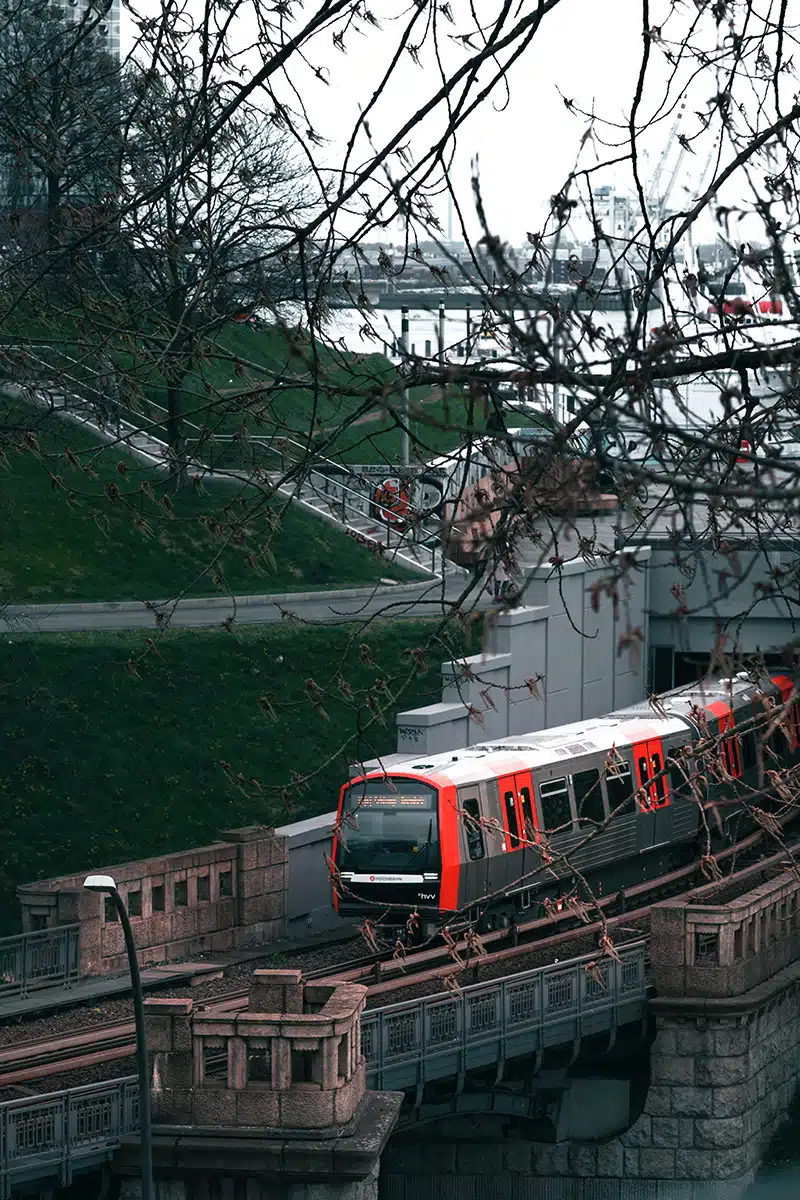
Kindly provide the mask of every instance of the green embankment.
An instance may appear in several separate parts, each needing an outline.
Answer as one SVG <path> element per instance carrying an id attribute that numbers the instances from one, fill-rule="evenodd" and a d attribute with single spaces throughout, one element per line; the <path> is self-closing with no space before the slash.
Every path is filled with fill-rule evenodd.
<path id="1" fill-rule="evenodd" d="M 169 631 L 152 642 L 151 632 L 55 635 L 10 635 L 0 640 L 0 808 L 4 817 L 0 856 L 0 925 L 9 933 L 19 925 L 15 889 L 19 883 L 207 843 L 223 829 L 259 822 L 281 824 L 333 809 L 351 761 L 391 752 L 395 747 L 395 712 L 438 701 L 441 691 L 440 661 L 452 656 L 430 622 L 378 623 L 365 632 L 353 627 L 268 626 L 237 631 Z M 292 778 L 319 770 L 301 790 L 292 786 Z M 387 706 L 381 722 L 371 723 L 376 706 Z M 426 648 L 421 670 L 413 649 Z"/>
<path id="2" fill-rule="evenodd" d="M 197 365 L 183 380 L 182 401 L 189 447 L 207 464 L 232 467 L 255 463 L 271 468 L 280 466 L 280 457 L 258 445 L 258 439 L 282 434 L 306 444 L 311 437 L 326 457 L 349 463 L 398 463 L 401 455 L 401 434 L 394 414 L 402 411 L 402 386 L 396 367 L 383 355 L 348 352 L 274 326 L 230 322 L 204 343 Z M 166 384 L 162 373 L 147 352 L 147 338 L 120 332 L 120 317 L 100 308 L 82 313 L 79 320 L 68 312 L 46 316 L 21 312 L 3 321 L 2 340 L 28 339 L 45 347 L 38 352 L 53 361 L 80 386 L 92 386 L 101 344 L 119 369 L 120 392 L 126 414 L 161 438 L 165 437 Z M 465 428 L 483 429 L 487 415 L 481 404 L 474 405 L 457 391 L 444 402 L 426 386 L 409 390 L 412 460 L 421 463 L 460 444 Z"/>
<path id="3" fill-rule="evenodd" d="M 383 577 L 408 580 L 420 577 L 387 563 L 338 530 L 292 506 L 266 506 L 254 490 L 215 482 L 202 495 L 191 486 L 177 496 L 165 494 L 163 477 L 118 447 L 105 445 L 74 424 L 36 410 L 3 404 L 0 418 L 14 432 L 0 479 L 0 517 L 3 529 L 3 554 L 0 563 L 0 600 L 16 603 L 169 598 L 185 590 L 188 595 L 212 595 L 228 589 L 236 593 L 275 593 L 371 585 Z M 18 435 L 22 422 L 35 431 L 35 443 Z"/>

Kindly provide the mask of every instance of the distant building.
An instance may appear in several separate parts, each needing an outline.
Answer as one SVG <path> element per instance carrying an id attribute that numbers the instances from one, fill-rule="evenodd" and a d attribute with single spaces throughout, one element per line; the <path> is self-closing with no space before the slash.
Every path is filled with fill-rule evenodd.
<path id="1" fill-rule="evenodd" d="M 46 67 L 59 58 L 52 48 L 66 39 L 62 22 L 68 20 L 77 26 L 83 21 L 95 22 L 86 40 L 87 55 L 102 51 L 108 65 L 108 78 L 84 65 L 76 68 L 76 77 L 87 86 L 96 81 L 99 130 L 87 120 L 84 134 L 78 117 L 79 101 L 65 89 L 66 99 L 62 111 L 62 127 L 66 132 L 65 140 L 73 149 L 74 167 L 66 172 L 62 203 L 80 206 L 99 202 L 106 185 L 97 181 L 101 155 L 99 148 L 105 136 L 111 154 L 111 139 L 116 101 L 116 77 L 120 55 L 120 0 L 56 0 L 45 16 L 27 0 L 0 0 L 0 213 L 5 215 L 22 210 L 43 208 L 47 202 L 47 180 L 34 130 L 30 125 L 29 141 L 24 132 L 14 151 L 11 146 L 13 122 L 3 129 L 2 114 L 23 103 L 20 94 L 3 97 L 4 87 L 19 90 L 13 67 L 23 63 L 35 72 L 39 55 Z M 45 72 L 42 94 L 52 87 L 50 75 Z M 30 55 L 26 62 L 23 54 L 26 41 L 30 41 Z M 48 44 L 48 21 L 52 21 L 53 35 Z"/>

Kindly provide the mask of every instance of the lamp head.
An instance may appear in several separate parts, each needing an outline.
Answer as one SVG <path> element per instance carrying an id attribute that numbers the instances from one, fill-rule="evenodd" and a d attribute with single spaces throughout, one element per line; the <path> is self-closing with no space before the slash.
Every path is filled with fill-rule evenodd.
<path id="1" fill-rule="evenodd" d="M 110 875 L 89 875 L 85 880 L 83 885 L 86 889 L 97 892 L 103 892 L 107 893 L 116 891 L 116 885 L 114 880 Z"/>

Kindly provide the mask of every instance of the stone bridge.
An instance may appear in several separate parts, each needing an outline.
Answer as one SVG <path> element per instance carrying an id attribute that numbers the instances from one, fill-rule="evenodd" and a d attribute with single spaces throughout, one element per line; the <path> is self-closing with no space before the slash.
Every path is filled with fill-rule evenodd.
<path id="1" fill-rule="evenodd" d="M 649 1073 L 635 1120 L 621 1136 L 601 1136 L 601 1121 L 577 1110 L 571 1124 L 536 1121 L 521 1108 L 515 1121 L 509 1106 L 501 1117 L 493 1117 L 487 1104 L 478 1115 L 444 1116 L 438 1124 L 398 1132 L 383 1158 L 383 1200 L 476 1200 L 480 1197 L 512 1195 L 519 1200 L 693 1200 L 735 1200 L 743 1195 L 796 1093 L 800 1063 L 800 877 L 792 871 L 760 883 L 746 894 L 728 898 L 732 884 L 710 884 L 686 897 L 661 903 L 652 910 L 650 949 L 651 979 L 657 994 L 648 1001 L 655 1029 L 649 1056 Z M 616 1102 L 611 1088 L 602 1103 Z"/>
<path id="2" fill-rule="evenodd" d="M 653 907 L 650 938 L 618 946 L 618 957 L 578 958 L 359 1013 L 365 1001 L 353 996 L 347 1016 L 351 1049 L 342 1056 L 339 1024 L 330 1026 L 318 1069 L 305 1063 L 327 1021 L 344 1019 L 312 1005 L 306 1018 L 276 1016 L 269 1000 L 243 1020 L 205 1010 L 179 1045 L 204 1066 L 159 1067 L 162 1109 L 165 1089 L 178 1088 L 173 1105 L 183 1105 L 180 1137 L 190 1137 L 192 1125 L 225 1126 L 227 1138 L 275 1135 L 276 1114 L 283 1113 L 282 1094 L 299 1080 L 309 1102 L 287 1095 L 295 1125 L 312 1115 L 318 1124 L 340 1101 L 310 1094 L 340 1087 L 358 1075 L 370 1096 L 392 1097 L 395 1131 L 381 1153 L 380 1200 L 478 1200 L 492 1196 L 529 1200 L 736 1200 L 744 1194 L 795 1093 L 800 1060 L 800 876 L 758 866 L 749 869 L 750 890 L 738 895 L 725 880 Z M 32 1097 L 0 1105 L 0 1195 L 51 1180 L 65 1183 L 77 1172 L 107 1160 L 137 1129 L 135 1081 L 125 1079 L 46 1097 Z M 238 1044 L 255 1036 L 268 1095 L 250 1096 L 250 1051 Z M 311 1185 L 318 1176 L 299 1167 L 300 1141 L 281 1160 L 294 1162 L 295 1182 Z M 326 1191 L 323 1195 L 375 1200 L 373 1171 L 360 1191 Z M 178 1020 L 191 1020 L 191 1000 L 155 1001 L 150 1006 L 175 1006 Z M 203 1106 L 192 1096 L 208 1068 L 216 1073 Z M 221 1176 L 234 1171 L 234 1159 L 221 1156 L 212 1169 Z M 136 1155 L 125 1151 L 127 1178 L 135 1171 Z M 280 1053 L 277 1040 L 302 1039 Z M 317 988 L 306 985 L 307 996 L 318 1005 Z M 198 1045 L 208 1034 L 210 1058 Z M 267 1104 L 271 1119 L 254 1120 Z"/>
<path id="3" fill-rule="evenodd" d="M 439 1115 L 442 1102 L 429 1093 L 443 1086 L 447 1113 L 466 1103 L 473 1111 L 485 1092 L 492 1112 L 500 1107 L 491 1089 L 465 1089 L 465 1081 L 488 1071 L 495 1088 L 505 1077 L 530 1075 L 556 1055 L 574 1061 L 582 1049 L 611 1048 L 625 1029 L 640 1039 L 647 1017 L 647 943 L 642 939 L 619 948 L 619 960 L 602 958 L 591 974 L 587 969 L 596 956 L 591 955 L 464 987 L 458 991 L 371 1009 L 360 1016 L 361 1081 L 373 1092 L 407 1093 L 402 1123 Z M 132 1077 L 59 1093 L 0 1103 L 0 1200 L 7 1200 L 12 1191 L 54 1177 L 64 1186 L 74 1175 L 103 1163 L 138 1126 L 137 1081 Z M 228 1063 L 202 1108 L 191 1112 L 202 1125 L 215 1124 L 214 1115 L 239 1111 L 238 1096 L 253 1104 L 238 1063 L 248 1057 L 246 1050 L 221 1056 Z M 159 1019 L 181 1020 L 192 1010 L 191 1000 L 149 1000 L 149 1010 Z M 207 1025 L 211 1039 L 238 1039 L 235 1023 L 227 1016 Z M 177 1084 L 159 1067 L 161 1094 L 190 1087 L 191 1065 Z M 538 1103 L 534 1090 L 514 1103 L 513 1112 L 533 1111 Z M 158 1056 L 166 1046 L 160 1026 L 150 1047 Z M 616 1106 L 619 1129 L 629 1123 L 629 1108 Z M 570 1089 L 566 1077 L 554 1094 L 563 1097 Z M 193 1035 L 202 1039 L 204 1023 L 199 1017 Z M 265 1044 L 276 1031 L 259 1031 Z M 191 1043 L 188 1036 L 181 1042 L 185 1051 Z M 217 1042 L 210 1049 L 221 1059 Z M 279 1059 L 273 1044 L 271 1060 Z"/>

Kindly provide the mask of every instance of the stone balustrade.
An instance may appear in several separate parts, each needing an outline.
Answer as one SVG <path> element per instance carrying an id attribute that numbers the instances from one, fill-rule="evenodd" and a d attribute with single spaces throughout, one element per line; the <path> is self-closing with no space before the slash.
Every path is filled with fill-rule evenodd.
<path id="1" fill-rule="evenodd" d="M 288 874 L 287 839 L 262 826 L 225 831 L 218 844 L 94 870 L 114 878 L 130 915 L 141 965 L 185 959 L 196 953 L 228 951 L 254 939 L 267 942 L 281 939 L 285 935 Z M 79 969 L 81 977 L 127 970 L 123 933 L 111 898 L 83 889 L 84 872 L 19 886 L 23 932 L 79 924 Z"/>
<path id="2" fill-rule="evenodd" d="M 260 1200 L 377 1200 L 378 1162 L 398 1117 L 403 1094 L 367 1091 L 360 1042 L 360 1017 L 366 1002 L 366 987 L 344 983 L 329 985 L 304 983 L 299 970 L 256 970 L 251 978 L 247 1010 L 232 1012 L 229 1004 L 195 1008 L 192 999 L 148 999 L 145 1003 L 148 1046 L 152 1056 L 153 1160 L 156 1200 L 189 1200 L 198 1196 L 245 1196 Z M 120 1178 L 120 1200 L 141 1200 L 139 1139 L 122 1137 L 113 1161 L 113 1172 Z"/>
<path id="3" fill-rule="evenodd" d="M 325 1129 L 345 1126 L 352 1119 L 365 1093 L 365 1065 L 360 1046 L 360 1015 L 366 1001 L 366 988 L 351 984 L 328 986 L 303 983 L 300 970 L 274 971 L 259 970 L 251 978 L 248 1011 L 232 1014 L 210 1008 L 194 1011 L 192 999 L 148 999 L 145 1003 L 149 1045 L 154 1054 L 153 1073 L 154 1117 L 163 1123 L 221 1128 L 247 1127 L 300 1130 Z"/>
<path id="4" fill-rule="evenodd" d="M 719 900 L 720 884 L 699 889 L 689 897 L 668 900 L 654 907 L 651 917 L 651 943 L 650 950 L 652 979 L 660 996 L 721 998 L 741 995 L 770 978 L 794 961 L 800 953 L 800 875 L 787 872 L 762 884 L 746 894 L 723 903 L 704 903 L 706 895 Z"/>

